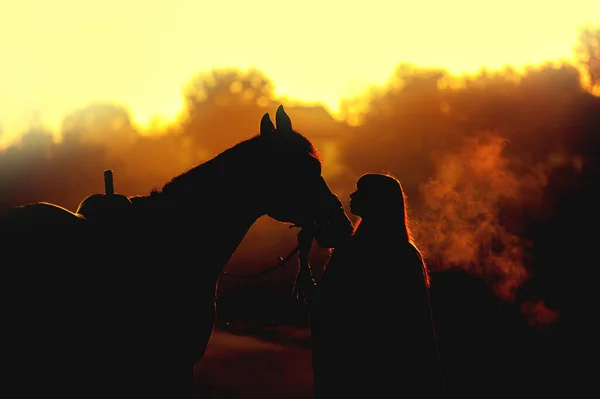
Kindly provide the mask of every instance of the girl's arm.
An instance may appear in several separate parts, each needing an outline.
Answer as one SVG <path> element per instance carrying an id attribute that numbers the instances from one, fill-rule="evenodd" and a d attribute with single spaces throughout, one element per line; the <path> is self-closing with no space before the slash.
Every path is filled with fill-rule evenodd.
<path id="1" fill-rule="evenodd" d="M 299 266 L 296 278 L 294 290 L 295 293 L 298 298 L 302 298 L 308 310 L 310 311 L 314 309 L 316 302 L 316 284 L 310 267 L 309 258 L 309 252 L 312 245 L 314 235 L 312 231 L 304 229 L 298 233 L 299 253 L 298 259 L 299 261 Z"/>

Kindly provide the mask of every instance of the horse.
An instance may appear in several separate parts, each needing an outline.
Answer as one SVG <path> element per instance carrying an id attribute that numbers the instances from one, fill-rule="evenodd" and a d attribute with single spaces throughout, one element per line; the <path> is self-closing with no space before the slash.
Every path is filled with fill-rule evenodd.
<path id="1" fill-rule="evenodd" d="M 351 235 L 352 225 L 339 199 L 329 188 L 322 174 L 322 163 L 316 148 L 307 138 L 293 129 L 291 120 L 281 104 L 276 112 L 274 125 L 267 112 L 261 119 L 259 134 L 241 142 L 170 180 L 160 190 L 129 197 L 112 217 L 93 218 L 90 210 L 85 214 L 70 211 L 57 205 L 43 202 L 14 207 L 0 217 L 0 240 L 2 284 L 2 390 L 11 397 L 39 397 L 57 394 L 64 398 L 84 397 L 169 398 L 190 397 L 194 365 L 201 360 L 211 337 L 215 321 L 215 294 L 220 273 L 252 225 L 263 216 L 300 227 L 316 224 L 321 229 L 315 238 L 320 247 L 331 248 Z"/>

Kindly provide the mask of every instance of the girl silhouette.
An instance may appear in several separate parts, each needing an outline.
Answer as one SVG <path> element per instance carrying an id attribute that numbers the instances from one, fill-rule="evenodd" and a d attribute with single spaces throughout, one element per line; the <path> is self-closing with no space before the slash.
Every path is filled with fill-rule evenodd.
<path id="1" fill-rule="evenodd" d="M 305 228 L 298 235 L 300 249 L 297 291 L 304 297 L 310 316 L 315 395 L 317 399 L 346 397 L 381 398 L 386 397 L 441 398 L 442 387 L 437 348 L 431 314 L 428 289 L 430 284 L 428 269 L 412 237 L 407 216 L 406 197 L 399 181 L 391 175 L 379 174 L 365 174 L 356 182 L 356 191 L 350 195 L 350 211 L 359 218 L 353 235 L 334 250 L 319 280 L 315 283 L 311 274 L 308 256 L 315 232 Z"/>

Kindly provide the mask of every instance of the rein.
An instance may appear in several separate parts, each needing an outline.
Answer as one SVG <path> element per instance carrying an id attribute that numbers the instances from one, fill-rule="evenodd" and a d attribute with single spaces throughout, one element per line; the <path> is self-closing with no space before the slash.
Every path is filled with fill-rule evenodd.
<path id="1" fill-rule="evenodd" d="M 232 278 L 245 279 L 256 278 L 261 277 L 281 268 L 284 268 L 287 262 L 294 257 L 299 250 L 299 246 L 296 246 L 285 258 L 279 257 L 276 264 L 258 272 L 244 275 L 235 274 L 222 271 L 221 274 Z M 225 326 L 229 332 L 235 335 L 242 336 L 254 333 L 257 333 L 267 328 L 276 324 L 276 320 L 271 320 L 271 321 L 256 328 L 244 331 L 238 331 L 233 328 L 231 321 L 226 321 Z M 217 294 L 216 299 L 217 305 L 219 299 Z"/>
<path id="2" fill-rule="evenodd" d="M 278 257 L 278 262 L 274 265 L 258 272 L 245 275 L 240 275 L 222 271 L 221 274 L 227 276 L 235 278 L 243 279 L 248 278 L 255 278 L 260 277 L 266 275 L 275 270 L 285 267 L 285 265 L 289 260 L 293 258 L 300 249 L 297 245 L 285 258 Z M 319 230 L 322 231 L 332 222 L 333 216 L 332 216 L 325 225 L 325 226 Z M 300 226 L 292 225 L 288 227 L 291 228 L 301 227 Z"/>
<path id="3" fill-rule="evenodd" d="M 222 275 L 239 279 L 248 279 L 261 277 L 281 268 L 284 268 L 288 261 L 293 258 L 300 249 L 297 245 L 286 257 L 278 257 L 277 263 L 258 272 L 243 275 L 231 273 L 224 271 L 221 272 Z M 235 335 L 242 336 L 259 332 L 267 328 L 276 324 L 276 320 L 271 320 L 270 322 L 248 331 L 241 332 L 234 329 L 230 321 L 225 322 L 226 327 L 229 332 Z M 218 294 L 215 298 L 218 304 Z M 292 225 L 290 228 L 297 227 L 299 226 Z"/>
<path id="4" fill-rule="evenodd" d="M 258 272 L 244 275 L 235 274 L 224 271 L 221 272 L 221 274 L 227 276 L 235 278 L 243 279 L 250 278 L 255 278 L 263 276 L 268 274 L 280 268 L 283 268 L 288 261 L 300 250 L 298 246 L 290 252 L 286 257 L 282 258 L 283 257 L 278 257 L 278 262 L 274 265 L 264 269 Z"/>
<path id="5" fill-rule="evenodd" d="M 274 265 L 257 272 L 244 275 L 241 275 L 230 273 L 223 271 L 221 273 L 222 275 L 240 279 L 258 278 L 268 274 L 280 268 L 284 268 L 287 262 L 295 256 L 300 250 L 300 246 L 296 246 L 285 258 L 278 257 L 278 262 Z M 235 335 L 242 336 L 262 331 L 267 328 L 276 324 L 276 320 L 271 320 L 271 321 L 260 326 L 244 332 L 236 331 L 232 326 L 231 321 L 226 321 L 225 324 L 227 330 Z M 318 228 L 316 223 L 315 223 L 316 230 L 321 232 L 333 221 L 333 215 L 322 228 Z M 288 228 L 301 227 L 296 225 L 292 225 Z M 218 305 L 218 295 L 216 295 L 216 301 Z"/>

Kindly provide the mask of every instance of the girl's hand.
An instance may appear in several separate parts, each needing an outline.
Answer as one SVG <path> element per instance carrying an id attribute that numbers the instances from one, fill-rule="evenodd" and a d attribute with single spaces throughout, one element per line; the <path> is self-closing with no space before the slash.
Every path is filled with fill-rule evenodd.
<path id="1" fill-rule="evenodd" d="M 308 254 L 312 246 L 313 241 L 316 233 L 316 228 L 305 227 L 300 230 L 297 235 L 298 242 L 299 248 L 301 254 Z"/>

